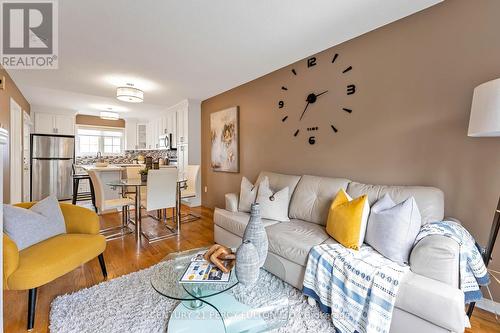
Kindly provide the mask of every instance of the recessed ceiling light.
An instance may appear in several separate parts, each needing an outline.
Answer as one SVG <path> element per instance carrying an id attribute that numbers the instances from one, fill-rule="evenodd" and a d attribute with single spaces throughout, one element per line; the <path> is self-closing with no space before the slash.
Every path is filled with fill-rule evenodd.
<path id="1" fill-rule="evenodd" d="M 127 86 L 119 87 L 117 89 L 116 94 L 116 98 L 119 100 L 126 102 L 134 103 L 138 103 L 143 102 L 144 97 L 144 93 L 143 91 L 139 89 L 134 87 L 133 84 L 127 84 Z"/>

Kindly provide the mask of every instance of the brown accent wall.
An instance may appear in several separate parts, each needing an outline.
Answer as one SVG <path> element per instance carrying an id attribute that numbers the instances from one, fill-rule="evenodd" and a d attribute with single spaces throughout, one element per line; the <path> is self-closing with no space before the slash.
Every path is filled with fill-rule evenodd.
<path id="1" fill-rule="evenodd" d="M 473 90 L 478 84 L 500 77 L 500 0 L 454 0 L 445 2 L 317 54 L 318 65 L 308 70 L 303 60 L 204 101 L 202 105 L 202 180 L 209 192 L 203 193 L 202 205 L 224 207 L 224 193 L 238 192 L 242 175 L 254 180 L 260 170 L 269 170 L 283 173 L 343 177 L 362 182 L 378 184 L 414 184 L 437 186 L 445 192 L 446 214 L 460 219 L 483 245 L 486 241 L 500 192 L 500 138 L 467 138 L 468 121 Z M 240 106 L 240 174 L 212 172 L 210 166 L 209 114 L 234 105 Z M 304 107 L 306 93 L 330 89 L 308 112 L 301 123 L 298 118 Z M 305 128 L 318 125 L 317 142 L 313 147 L 307 143 Z M 500 270 L 500 245 L 497 241 L 492 268 Z M 350 83 L 358 85 L 356 94 L 346 97 L 345 86 Z M 282 110 L 277 110 L 277 102 L 283 98 L 287 106 Z M 354 69 L 346 75 L 340 72 L 350 64 Z M 330 64 L 334 52 L 340 55 L 336 63 Z M 342 107 L 353 108 L 352 115 L 341 111 Z M 339 132 L 333 135 L 330 124 L 335 124 Z M 495 296 L 500 299 L 500 288 L 495 284 Z M 298 127 L 302 131 L 297 138 L 292 135 Z M 296 78 L 290 73 L 294 67 L 299 74 Z M 281 120 L 285 114 L 290 116 L 284 124 Z M 280 89 L 284 84 L 290 89 L 285 92 Z"/>
<path id="2" fill-rule="evenodd" d="M 103 119 L 97 116 L 85 115 L 76 115 L 76 124 L 79 125 L 101 126 L 110 127 L 115 127 L 124 128 L 125 126 L 125 120 L 123 119 L 113 120 Z"/>
<path id="3" fill-rule="evenodd" d="M 13 98 L 22 108 L 25 112 L 30 113 L 30 105 L 9 75 L 6 70 L 0 67 L 0 76 L 5 76 L 5 90 L 0 90 L 0 126 L 8 130 L 10 136 L 10 99 Z M 10 194 L 10 163 L 9 146 L 8 144 L 4 150 L 3 163 L 3 192 L 4 202 L 9 202 Z"/>

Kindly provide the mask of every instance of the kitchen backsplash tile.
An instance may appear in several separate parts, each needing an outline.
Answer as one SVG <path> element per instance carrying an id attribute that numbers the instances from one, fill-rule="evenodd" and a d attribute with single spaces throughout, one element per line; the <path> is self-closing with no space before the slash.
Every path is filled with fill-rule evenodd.
<path id="1" fill-rule="evenodd" d="M 115 156 L 105 156 L 103 157 L 105 161 L 111 164 L 126 164 L 130 163 L 140 155 L 145 157 L 150 156 L 155 160 L 160 158 L 177 159 L 177 151 L 165 150 L 125 150 L 123 155 Z M 90 155 L 86 156 L 76 156 L 76 165 L 84 165 L 96 163 L 98 158 L 94 155 Z"/>

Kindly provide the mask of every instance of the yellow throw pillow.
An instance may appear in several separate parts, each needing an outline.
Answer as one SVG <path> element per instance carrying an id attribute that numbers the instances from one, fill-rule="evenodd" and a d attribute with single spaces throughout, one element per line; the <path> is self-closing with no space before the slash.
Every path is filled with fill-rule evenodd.
<path id="1" fill-rule="evenodd" d="M 369 213 L 369 207 L 366 194 L 355 199 L 351 199 L 347 193 L 342 188 L 336 196 L 330 207 L 326 228 L 327 233 L 337 241 L 344 246 L 351 249 L 358 250 L 363 242 L 366 229 L 366 225 Z"/>

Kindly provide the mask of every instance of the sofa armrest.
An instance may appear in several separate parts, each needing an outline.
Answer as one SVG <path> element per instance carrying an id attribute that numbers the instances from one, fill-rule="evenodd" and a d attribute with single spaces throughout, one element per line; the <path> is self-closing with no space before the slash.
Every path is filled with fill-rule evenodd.
<path id="1" fill-rule="evenodd" d="M 60 206 L 65 220 L 67 233 L 88 234 L 98 234 L 100 229 L 99 218 L 97 214 L 93 211 L 89 209 L 82 207 L 70 204 L 61 203 Z"/>
<path id="2" fill-rule="evenodd" d="M 464 293 L 459 289 L 442 282 L 410 272 L 402 280 L 397 296 L 395 306 L 407 312 L 452 332 L 464 332 L 464 320 L 465 316 L 464 305 Z"/>
<path id="3" fill-rule="evenodd" d="M 420 240 L 413 248 L 410 257 L 410 267 L 413 272 L 418 274 L 444 283 L 453 287 L 458 288 L 459 284 L 459 246 L 457 242 L 448 237 L 437 235 L 430 235 Z"/>
<path id="4" fill-rule="evenodd" d="M 3 288 L 8 289 L 7 281 L 9 277 L 13 272 L 17 270 L 19 262 L 19 253 L 18 248 L 14 241 L 9 237 L 5 233 L 3 236 Z"/>
<path id="5" fill-rule="evenodd" d="M 236 212 L 238 211 L 239 195 L 236 193 L 229 193 L 225 194 L 225 209 L 231 212 Z"/>

